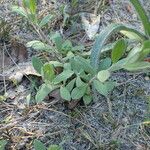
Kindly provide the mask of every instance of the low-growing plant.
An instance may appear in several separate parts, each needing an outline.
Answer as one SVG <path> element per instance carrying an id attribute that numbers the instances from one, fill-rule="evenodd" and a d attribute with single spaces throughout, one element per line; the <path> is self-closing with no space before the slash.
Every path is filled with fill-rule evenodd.
<path id="1" fill-rule="evenodd" d="M 39 58 L 35 57 L 32 58 L 32 62 L 33 66 L 37 72 L 41 75 L 44 82 L 40 87 L 36 95 L 36 102 L 39 103 L 43 101 L 46 96 L 54 90 L 59 89 L 60 95 L 64 100 L 69 101 L 82 100 L 87 106 L 92 100 L 92 88 L 96 89 L 99 93 L 106 97 L 107 97 L 111 90 L 115 87 L 115 83 L 108 80 L 112 72 L 122 69 L 129 71 L 137 71 L 146 69 L 150 67 L 150 63 L 145 61 L 144 60 L 150 52 L 150 23 L 146 14 L 144 10 L 138 0 L 130 0 L 133 5 L 137 11 L 142 21 L 145 33 L 140 32 L 135 29 L 122 24 L 112 24 L 104 29 L 97 37 L 91 51 L 90 59 L 82 55 L 83 46 L 73 46 L 70 40 L 64 40 L 59 33 L 55 33 L 50 35 L 45 43 L 42 41 L 32 41 L 26 44 L 28 47 L 32 47 L 36 49 L 43 50 L 47 50 L 55 54 L 56 61 L 50 61 L 44 64 L 40 60 Z M 29 11 L 26 15 L 28 20 L 32 23 L 39 27 L 37 16 L 35 13 L 35 8 L 30 8 L 31 6 L 24 4 L 25 10 L 23 14 Z M 110 45 L 106 45 L 107 41 L 112 34 L 117 32 L 120 32 L 128 37 L 130 39 L 124 38 L 120 39 Z M 110 49 L 112 50 L 110 57 L 104 58 L 100 60 L 100 56 L 102 52 L 105 52 Z M 52 41 L 54 45 L 51 46 L 49 41 Z M 129 43 L 136 43 L 134 47 Z M 15 6 L 15 10 L 17 13 L 18 8 Z M 23 0 L 25 4 L 28 1 Z M 29 3 L 34 4 L 29 0 L 28 0 Z M 32 13 L 34 14 L 32 17 Z"/>
<path id="2" fill-rule="evenodd" d="M 109 72 L 102 71 L 97 74 L 95 68 L 93 68 L 90 64 L 90 60 L 84 58 L 80 56 L 73 56 L 65 63 L 64 64 L 57 61 L 51 61 L 43 65 L 41 65 L 41 72 L 39 72 L 42 76 L 44 82 L 37 93 L 36 97 L 36 101 L 39 103 L 40 102 L 52 91 L 58 88 L 60 89 L 60 94 L 63 99 L 67 101 L 84 99 L 83 100 L 85 104 L 89 104 L 92 100 L 92 91 L 91 93 L 92 86 L 91 86 L 93 82 L 95 86 L 99 92 L 103 95 L 107 97 L 110 90 L 111 91 L 115 85 L 116 84 L 110 81 L 106 81 L 110 75 Z M 39 64 L 37 68 L 34 64 L 38 64 L 36 63 L 41 61 L 37 58 L 33 57 L 32 62 L 34 67 L 38 72 L 40 64 Z M 62 72 L 57 73 L 56 71 L 58 67 L 61 68 Z M 103 74 L 107 74 L 107 76 L 103 76 Z M 97 79 L 100 81 L 102 82 L 98 82 Z"/>
<path id="3" fill-rule="evenodd" d="M 47 147 L 49 148 L 46 148 L 46 147 L 42 142 L 38 140 L 34 140 L 34 146 L 35 150 L 63 150 L 61 146 L 57 145 L 51 145 Z"/>

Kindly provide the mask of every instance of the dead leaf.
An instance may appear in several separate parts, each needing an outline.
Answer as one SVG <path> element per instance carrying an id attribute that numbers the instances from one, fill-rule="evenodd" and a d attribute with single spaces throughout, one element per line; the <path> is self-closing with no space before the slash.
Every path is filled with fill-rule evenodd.
<path id="1" fill-rule="evenodd" d="M 23 76 L 24 76 L 32 75 L 40 77 L 42 76 L 36 72 L 31 63 L 32 62 L 27 62 L 25 63 L 20 63 L 16 66 L 15 66 L 8 70 L 4 72 L 4 75 L 7 81 L 8 80 L 15 82 L 13 83 L 18 83 L 22 81 Z M 0 79 L 1 81 L 1 77 Z"/>
<path id="2" fill-rule="evenodd" d="M 14 38 L 15 39 L 11 39 L 10 43 L 11 41 L 11 49 L 12 47 L 11 55 L 15 62 L 20 62 L 18 63 L 25 62 L 27 60 L 28 56 L 28 54 L 26 46 L 24 44 L 20 43 Z"/>
<path id="3" fill-rule="evenodd" d="M 98 15 L 92 14 L 82 14 L 81 19 L 82 19 L 82 23 L 84 27 L 86 33 L 90 39 L 93 39 L 98 31 L 100 22 L 100 15 L 96 16 Z"/>

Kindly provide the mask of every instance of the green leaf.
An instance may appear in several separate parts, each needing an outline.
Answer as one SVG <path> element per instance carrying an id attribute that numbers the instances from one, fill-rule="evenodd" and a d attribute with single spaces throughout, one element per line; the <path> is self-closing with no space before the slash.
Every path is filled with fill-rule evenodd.
<path id="1" fill-rule="evenodd" d="M 89 61 L 82 57 L 78 56 L 77 56 L 74 58 L 77 63 L 78 61 L 78 68 L 82 68 L 85 72 L 93 74 L 95 74 L 95 69 L 91 66 Z"/>
<path id="2" fill-rule="evenodd" d="M 84 70 L 80 67 L 79 68 L 80 63 L 76 60 L 74 58 L 74 57 L 70 59 L 70 64 L 72 69 L 76 74 L 80 72 L 80 70 Z"/>
<path id="3" fill-rule="evenodd" d="M 129 59 L 125 58 L 120 60 L 116 63 L 112 64 L 113 65 L 109 68 L 108 69 L 110 72 L 117 71 L 121 69 L 123 69 L 124 65 L 128 62 Z"/>
<path id="4" fill-rule="evenodd" d="M 67 52 L 72 50 L 72 44 L 70 40 L 66 40 L 62 45 L 61 51 L 67 53 Z"/>
<path id="5" fill-rule="evenodd" d="M 126 64 L 130 64 L 134 63 L 138 61 L 142 61 L 143 60 L 145 56 L 147 56 L 147 54 L 145 55 L 143 52 L 143 50 L 147 47 L 144 46 L 145 44 L 145 40 L 142 45 L 143 46 L 140 45 L 138 45 L 131 50 L 126 58 Z"/>
<path id="6" fill-rule="evenodd" d="M 148 41 L 144 41 L 144 42 L 141 49 L 139 59 L 139 60 L 143 61 L 142 60 L 149 55 L 147 54 L 150 54 L 150 40 L 146 40 Z"/>
<path id="7" fill-rule="evenodd" d="M 48 148 L 48 150 L 63 150 L 60 146 L 56 145 L 50 145 Z"/>
<path id="8" fill-rule="evenodd" d="M 107 88 L 108 92 L 111 92 L 114 88 L 116 86 L 116 82 L 110 81 L 108 81 L 104 83 Z"/>
<path id="9" fill-rule="evenodd" d="M 56 76 L 56 78 L 54 78 L 53 83 L 56 84 L 61 83 L 59 82 L 65 81 L 73 75 L 75 73 L 71 70 L 64 70 L 63 72 Z"/>
<path id="10" fill-rule="evenodd" d="M 95 80 L 93 81 L 95 89 L 101 94 L 106 97 L 108 96 L 108 91 L 106 86 L 102 83 L 99 81 Z"/>
<path id="11" fill-rule="evenodd" d="M 63 63 L 61 63 L 58 61 L 49 61 L 49 63 L 53 65 L 55 67 L 63 67 Z"/>
<path id="12" fill-rule="evenodd" d="M 148 16 L 147 16 L 145 11 L 143 7 L 142 8 L 142 4 L 140 4 L 139 0 L 130 0 L 130 1 L 136 10 L 141 20 L 144 27 L 145 33 L 147 36 L 150 36 L 150 22 Z"/>
<path id="13" fill-rule="evenodd" d="M 68 51 L 66 55 L 67 56 L 63 58 L 63 60 L 65 63 L 68 59 L 69 60 L 75 56 L 73 52 L 69 51 Z"/>
<path id="14" fill-rule="evenodd" d="M 45 81 L 51 81 L 55 78 L 55 74 L 53 65 L 52 65 L 48 63 L 44 64 L 44 66 L 42 68 L 42 76 Z"/>
<path id="15" fill-rule="evenodd" d="M 73 88 L 76 80 L 76 79 L 77 78 L 73 79 L 66 85 L 66 88 L 70 91 L 68 92 L 72 91 Z"/>
<path id="16" fill-rule="evenodd" d="M 23 6 L 24 8 L 28 8 L 29 10 L 30 6 L 30 0 L 23 0 L 22 3 L 23 1 Z"/>
<path id="17" fill-rule="evenodd" d="M 72 90 L 71 95 L 71 96 L 73 100 L 77 100 L 81 98 L 81 96 L 82 98 L 85 93 L 86 93 L 87 85 L 86 83 L 85 85 L 79 86 L 81 87 L 76 87 Z"/>
<path id="18" fill-rule="evenodd" d="M 53 86 L 49 84 L 44 84 L 46 83 L 42 84 L 42 85 L 38 91 L 35 97 L 37 103 L 41 103 L 45 98 L 47 96 L 49 96 L 47 95 L 58 87 L 59 86 Z"/>
<path id="19" fill-rule="evenodd" d="M 32 64 L 35 70 L 40 74 L 41 74 L 41 69 L 43 66 L 43 64 L 39 58 L 34 56 L 33 58 L 32 56 Z"/>
<path id="20" fill-rule="evenodd" d="M 65 87 L 61 87 L 60 90 L 60 94 L 63 99 L 69 101 L 71 100 L 71 96 L 69 90 Z"/>
<path id="21" fill-rule="evenodd" d="M 128 31 L 123 31 L 125 30 L 122 31 L 121 29 L 120 33 L 121 33 L 130 39 L 135 40 L 141 41 L 141 39 L 136 33 Z"/>
<path id="22" fill-rule="evenodd" d="M 53 17 L 54 16 L 49 14 L 47 15 L 43 18 L 39 24 L 40 28 L 46 25 Z"/>
<path id="23" fill-rule="evenodd" d="M 62 46 L 63 42 L 62 35 L 61 37 L 60 33 L 56 32 L 55 34 L 51 35 L 51 38 L 53 42 L 54 42 L 56 47 L 58 51 L 61 51 Z"/>
<path id="24" fill-rule="evenodd" d="M 71 70 L 71 64 L 69 63 L 65 63 L 63 67 L 64 67 L 64 70 Z"/>
<path id="25" fill-rule="evenodd" d="M 35 150 L 46 150 L 46 148 L 42 142 L 38 140 L 34 140 L 34 146 Z"/>
<path id="26" fill-rule="evenodd" d="M 99 71 L 102 70 L 107 70 L 111 65 L 111 60 L 108 56 L 107 58 L 103 59 L 102 60 L 100 63 L 99 67 Z"/>
<path id="27" fill-rule="evenodd" d="M 107 70 L 101 70 L 103 71 L 99 71 L 97 75 L 98 80 L 101 82 L 105 82 L 110 76 L 110 72 Z"/>
<path id="28" fill-rule="evenodd" d="M 87 105 L 91 103 L 92 101 L 92 96 L 90 95 L 84 95 L 83 97 L 83 101 L 85 105 Z"/>
<path id="29" fill-rule="evenodd" d="M 0 140 L 0 150 L 5 150 L 5 145 L 6 147 L 7 141 L 6 140 Z"/>
<path id="30" fill-rule="evenodd" d="M 43 51 L 41 50 L 43 50 L 47 51 L 52 49 L 50 45 L 49 47 L 49 45 L 37 40 L 34 40 L 29 42 L 25 45 L 28 47 L 32 47 L 34 49 Z"/>
<path id="31" fill-rule="evenodd" d="M 17 6 L 12 6 L 12 11 L 15 12 L 20 15 L 26 18 L 28 18 L 27 12 L 24 10 L 24 8 Z"/>
<path id="32" fill-rule="evenodd" d="M 133 57 L 138 53 L 140 53 L 141 49 L 142 51 L 141 46 L 138 45 L 134 47 L 129 53 L 127 57 L 128 58 L 132 58 Z"/>
<path id="33" fill-rule="evenodd" d="M 113 49 L 111 55 L 112 62 L 115 63 L 123 56 L 127 47 L 127 45 L 125 41 L 126 40 L 121 39 L 119 40 L 118 40 Z"/>
<path id="34" fill-rule="evenodd" d="M 83 85 L 84 83 L 79 76 L 77 76 L 76 81 L 76 86 L 79 87 Z"/>
<path id="35" fill-rule="evenodd" d="M 115 86 L 116 84 L 113 82 L 107 82 L 103 83 L 97 80 L 94 80 L 93 83 L 95 84 L 93 84 L 96 90 L 101 94 L 106 97 L 107 97 L 110 91 L 112 91 L 112 90 Z"/>
<path id="36" fill-rule="evenodd" d="M 91 57 L 90 62 L 91 60 L 91 64 L 97 71 L 99 67 L 99 60 L 101 52 L 108 39 L 109 39 L 112 34 L 118 32 L 122 30 L 127 31 L 133 32 L 138 35 L 141 39 L 142 40 L 144 40 L 148 38 L 142 33 L 141 33 L 138 31 L 134 29 L 128 27 L 121 24 L 112 24 L 103 29 L 101 33 L 98 35 L 94 44 L 91 51 Z"/>
<path id="37" fill-rule="evenodd" d="M 86 48 L 82 45 L 80 45 L 72 47 L 72 51 L 82 51 Z"/>
<path id="38" fill-rule="evenodd" d="M 29 5 L 31 13 L 34 14 L 36 14 L 36 7 L 37 9 L 36 5 L 37 7 L 36 0 L 30 0 L 30 5 Z"/>
<path id="39" fill-rule="evenodd" d="M 150 67 L 150 63 L 149 62 L 141 61 L 142 62 L 137 62 L 133 63 L 129 64 L 131 63 L 125 65 L 124 68 L 125 69 L 129 71 L 136 71 L 140 70 L 149 69 Z"/>
<path id="40" fill-rule="evenodd" d="M 83 71 L 82 71 L 79 73 L 80 77 L 81 78 L 86 81 L 89 82 L 89 79 L 90 81 L 93 77 L 93 75 L 89 74 L 87 74 Z"/>

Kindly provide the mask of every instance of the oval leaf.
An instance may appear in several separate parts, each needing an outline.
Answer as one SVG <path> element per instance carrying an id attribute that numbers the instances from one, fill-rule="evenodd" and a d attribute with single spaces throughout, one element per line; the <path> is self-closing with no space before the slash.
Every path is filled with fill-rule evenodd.
<path id="1" fill-rule="evenodd" d="M 115 63 L 123 56 L 127 47 L 127 45 L 125 41 L 126 40 L 121 39 L 119 40 L 118 40 L 113 49 L 111 55 L 112 62 Z"/>
<path id="2" fill-rule="evenodd" d="M 110 76 L 110 72 L 107 70 L 101 70 L 103 71 L 99 71 L 97 75 L 97 79 L 98 78 L 100 82 L 105 82 Z"/>
<path id="3" fill-rule="evenodd" d="M 42 102 L 47 95 L 55 89 L 58 87 L 47 84 L 42 84 L 42 85 L 37 93 L 35 97 L 37 103 L 38 103 Z"/>
<path id="4" fill-rule="evenodd" d="M 54 16 L 49 14 L 47 15 L 43 18 L 39 24 L 40 27 L 42 27 L 48 23 L 53 17 Z"/>
<path id="5" fill-rule="evenodd" d="M 42 68 L 42 76 L 45 81 L 51 81 L 55 78 L 55 74 L 53 65 L 46 63 L 48 64 L 44 64 L 44 66 Z"/>
<path id="6" fill-rule="evenodd" d="M 90 95 L 84 95 L 83 97 L 83 101 L 85 105 L 86 105 L 90 104 L 92 100 L 92 96 Z"/>
<path id="7" fill-rule="evenodd" d="M 87 88 L 87 85 L 82 85 L 84 86 L 76 87 L 72 90 L 71 96 L 73 100 L 77 100 L 81 98 L 81 96 L 82 98 L 85 93 Z"/>
<path id="8" fill-rule="evenodd" d="M 46 148 L 42 142 L 38 140 L 34 140 L 34 146 L 35 150 L 46 150 Z"/>
<path id="9" fill-rule="evenodd" d="M 40 74 L 41 74 L 41 68 L 43 67 L 43 63 L 41 61 L 38 57 L 32 57 L 32 64 L 35 70 Z"/>
<path id="10" fill-rule="evenodd" d="M 61 87 L 60 90 L 60 94 L 63 99 L 69 101 L 71 100 L 71 96 L 69 90 L 65 87 Z"/>
<path id="11" fill-rule="evenodd" d="M 55 79 L 54 77 L 53 83 L 56 84 L 61 83 L 59 82 L 65 81 L 73 75 L 75 73 L 71 70 L 65 70 L 57 76 L 56 77 Z"/>
<path id="12" fill-rule="evenodd" d="M 101 94 L 106 97 L 108 96 L 108 91 L 106 86 L 102 83 L 96 80 L 93 81 L 95 89 Z"/>
<path id="13" fill-rule="evenodd" d="M 66 85 L 66 88 L 70 91 L 72 91 L 73 88 L 76 80 L 76 78 L 72 80 Z"/>
<path id="14" fill-rule="evenodd" d="M 78 75 L 76 81 L 76 86 L 79 87 L 83 85 L 84 83 Z"/>

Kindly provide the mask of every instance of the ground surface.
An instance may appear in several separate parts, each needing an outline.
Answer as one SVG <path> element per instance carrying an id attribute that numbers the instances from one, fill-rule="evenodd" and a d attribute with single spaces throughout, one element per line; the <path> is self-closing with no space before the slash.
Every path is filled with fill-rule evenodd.
<path id="1" fill-rule="evenodd" d="M 6 89 L 9 96 L 7 100 L 0 103 L 0 139 L 5 139 L 9 141 L 6 149 L 22 150 L 27 149 L 33 149 L 32 145 L 33 139 L 39 139 L 47 146 L 51 144 L 58 144 L 62 146 L 64 150 L 95 150 L 99 149 L 106 150 L 150 150 L 150 128 L 148 125 L 144 125 L 143 122 L 150 118 L 150 79 L 145 78 L 146 74 L 134 74 L 122 71 L 113 73 L 112 80 L 117 81 L 119 84 L 113 91 L 109 99 L 106 100 L 103 96 L 97 95 L 93 103 L 86 107 L 81 105 L 71 110 L 66 107 L 63 101 L 58 96 L 53 99 L 52 98 L 45 101 L 39 105 L 35 105 L 27 106 L 26 96 L 30 93 L 32 85 L 37 81 L 35 77 L 29 77 L 33 82 L 31 83 L 25 76 L 19 85 L 15 86 L 6 81 Z M 123 22 L 129 24 L 131 24 L 138 29 L 141 29 L 141 25 L 133 9 L 128 6 L 129 2 L 121 0 L 121 1 L 113 0 L 115 1 L 111 1 L 111 5 L 107 6 L 104 10 L 99 12 L 101 16 L 100 30 L 111 22 Z M 27 24 L 20 18 L 11 13 L 9 8 L 12 1 L 3 0 L 0 5 L 0 15 L 12 24 L 11 37 L 18 37 L 23 44 L 33 39 L 38 39 L 37 35 L 32 30 L 27 28 Z M 77 36 L 71 38 L 75 41 L 78 41 L 86 45 L 89 40 L 85 32 L 80 32 L 80 27 Z M 150 16 L 150 0 L 140 0 Z M 38 52 L 34 52 L 28 48 L 29 58 L 24 61 L 30 62 L 30 56 Z M 4 80 L 0 81 L 1 93 L 3 95 L 4 85 Z M 64 35 L 65 36 L 69 36 L 71 31 L 69 27 Z M 5 48 L 4 42 L 0 42 L 1 50 Z M 8 41 L 5 45 L 12 51 Z M 43 0 L 42 5 L 40 9 L 45 8 Z M 14 65 L 12 61 L 9 65 Z M 62 19 L 58 14 L 58 18 Z M 91 8 L 90 4 L 88 8 Z"/>

